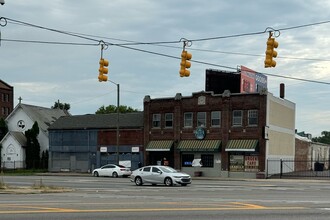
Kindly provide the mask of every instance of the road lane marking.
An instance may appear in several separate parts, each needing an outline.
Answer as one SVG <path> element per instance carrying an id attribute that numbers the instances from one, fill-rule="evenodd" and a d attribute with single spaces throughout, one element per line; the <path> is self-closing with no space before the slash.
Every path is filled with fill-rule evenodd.
<path id="1" fill-rule="evenodd" d="M 247 203 L 233 202 L 229 202 L 231 203 L 218 204 L 217 203 L 218 207 L 177 207 L 155 208 L 124 208 L 102 209 L 73 209 L 59 208 L 38 206 L 24 205 L 1 205 L 0 207 L 15 208 L 20 208 L 20 210 L 0 210 L 0 214 L 18 214 L 47 213 L 91 213 L 96 212 L 94 213 L 101 212 L 152 212 L 175 211 L 215 211 L 238 210 L 278 210 L 307 209 L 303 207 L 270 207 L 262 206 L 254 204 Z M 24 210 L 26 209 L 34 209 L 32 210 Z"/>

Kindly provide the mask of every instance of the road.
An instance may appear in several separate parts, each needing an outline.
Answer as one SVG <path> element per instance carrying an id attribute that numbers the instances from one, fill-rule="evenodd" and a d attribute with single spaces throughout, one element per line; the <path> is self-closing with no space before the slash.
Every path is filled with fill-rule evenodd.
<path id="1" fill-rule="evenodd" d="M 216 180 L 194 179 L 192 184 L 186 187 L 179 186 L 171 187 L 146 185 L 139 187 L 130 182 L 128 178 L 96 178 L 88 176 L 2 176 L 0 180 L 11 186 L 30 186 L 41 181 L 44 185 L 51 186 L 71 187 L 74 191 L 63 193 L 24 194 L 0 194 L 0 220 L 23 220 L 59 219 L 68 220 L 97 219 L 113 219 L 120 220 L 153 219 L 157 220 L 170 219 L 187 219 L 191 220 L 210 219 L 241 219 L 245 220 L 256 219 L 288 219 L 292 220 L 317 219 L 329 219 L 330 211 L 330 181 L 273 180 Z"/>

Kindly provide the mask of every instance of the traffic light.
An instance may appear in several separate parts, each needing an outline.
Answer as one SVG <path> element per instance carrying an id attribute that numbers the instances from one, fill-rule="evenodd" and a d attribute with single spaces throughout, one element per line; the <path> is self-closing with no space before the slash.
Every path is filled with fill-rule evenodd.
<path id="1" fill-rule="evenodd" d="M 188 51 L 183 50 L 181 56 L 181 61 L 180 65 L 181 65 L 180 73 L 180 77 L 189 77 L 190 75 L 190 71 L 186 69 L 191 67 L 191 62 L 189 61 L 192 57 L 192 54 L 187 52 Z"/>
<path id="2" fill-rule="evenodd" d="M 99 74 L 98 78 L 100 82 L 105 81 L 109 80 L 108 79 L 108 77 L 104 74 L 108 74 L 108 68 L 106 68 L 109 64 L 108 60 L 101 58 L 99 62 L 100 66 L 99 70 Z"/>
<path id="3" fill-rule="evenodd" d="M 278 47 L 278 43 L 279 42 L 275 41 L 275 38 L 269 37 L 267 41 L 267 45 L 266 56 L 264 63 L 265 64 L 265 68 L 271 67 L 275 67 L 277 62 L 272 59 L 277 57 L 277 52 L 273 49 Z"/>

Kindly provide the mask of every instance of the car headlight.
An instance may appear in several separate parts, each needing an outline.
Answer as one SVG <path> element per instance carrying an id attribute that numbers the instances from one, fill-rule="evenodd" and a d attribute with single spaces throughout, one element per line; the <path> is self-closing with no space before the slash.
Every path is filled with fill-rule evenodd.
<path id="1" fill-rule="evenodd" d="M 182 178 L 182 176 L 172 176 L 175 178 Z"/>

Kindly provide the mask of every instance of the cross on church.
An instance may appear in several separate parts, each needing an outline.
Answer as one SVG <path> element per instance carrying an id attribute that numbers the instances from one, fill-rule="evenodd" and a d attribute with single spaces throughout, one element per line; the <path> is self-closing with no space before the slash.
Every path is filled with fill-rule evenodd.
<path id="1" fill-rule="evenodd" d="M 20 97 L 17 99 L 19 100 L 19 104 L 21 104 L 22 98 Z"/>

